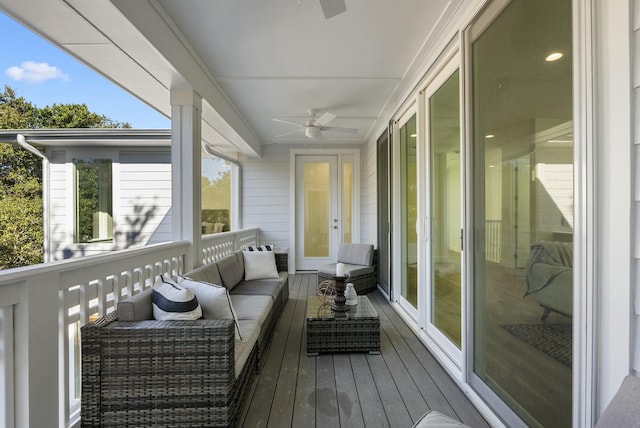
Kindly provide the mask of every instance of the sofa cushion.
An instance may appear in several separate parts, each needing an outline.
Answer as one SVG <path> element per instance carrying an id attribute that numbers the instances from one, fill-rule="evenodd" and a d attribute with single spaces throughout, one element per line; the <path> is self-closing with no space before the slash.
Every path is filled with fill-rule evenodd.
<path id="1" fill-rule="evenodd" d="M 118 314 L 118 320 L 123 321 L 153 320 L 152 300 L 151 296 L 153 291 L 151 287 L 139 293 L 130 297 L 125 300 L 118 302 L 117 308 Z"/>
<path id="2" fill-rule="evenodd" d="M 222 280 L 222 284 L 230 290 L 232 290 L 243 278 L 244 272 L 242 266 L 239 264 L 237 255 L 235 254 L 230 254 L 222 258 L 216 262 L 219 274 Z"/>
<path id="3" fill-rule="evenodd" d="M 273 300 L 270 296 L 250 295 L 234 295 L 230 297 L 236 312 L 238 320 L 257 320 L 261 327 L 263 325 L 273 307 Z"/>
<path id="4" fill-rule="evenodd" d="M 179 285 L 174 281 L 167 277 L 161 275 L 157 277 L 156 281 L 153 287 L 152 296 L 153 317 L 157 320 L 194 320 L 202 317 L 202 310 L 193 291 Z"/>
<path id="5" fill-rule="evenodd" d="M 369 266 L 348 264 L 344 264 L 345 276 L 348 277 L 355 277 L 369 274 L 374 272 L 374 266 Z M 318 268 L 318 272 L 323 273 L 330 275 L 336 275 L 336 263 L 321 266 Z"/>
<path id="6" fill-rule="evenodd" d="M 232 304 L 228 294 L 228 290 L 223 286 L 210 284 L 194 280 L 191 278 L 180 276 L 178 278 L 178 284 L 193 291 L 201 306 L 204 319 L 235 319 L 232 308 Z"/>
<path id="7" fill-rule="evenodd" d="M 340 245 L 338 253 L 337 261 L 348 264 L 361 265 L 373 265 L 373 245 L 369 244 L 355 243 L 344 243 Z"/>
<path id="8" fill-rule="evenodd" d="M 230 291 L 230 295 L 265 295 L 270 296 L 275 299 L 281 291 L 282 288 L 286 282 L 288 275 L 286 272 L 279 272 L 279 279 L 264 279 L 248 281 L 244 281 L 237 285 L 234 289 Z"/>
<path id="9" fill-rule="evenodd" d="M 218 270 L 217 263 L 209 263 L 184 274 L 184 276 L 199 281 L 203 281 L 210 284 L 223 285 L 223 282 L 221 278 Z"/>
<path id="10" fill-rule="evenodd" d="M 279 278 L 275 260 L 275 254 L 271 251 L 244 251 L 242 254 L 244 261 L 244 277 L 246 281 L 261 279 L 268 279 L 270 278 L 275 279 Z"/>
<path id="11" fill-rule="evenodd" d="M 258 339 L 260 331 L 260 326 L 257 320 L 241 320 L 239 323 L 239 329 L 242 339 L 236 333 L 236 337 L 234 345 L 234 350 L 235 374 L 236 378 L 239 376 Z"/>
<path id="12" fill-rule="evenodd" d="M 214 284 L 210 284 L 202 281 L 197 281 L 185 276 L 178 276 L 178 284 L 193 291 L 201 306 L 204 319 L 233 319 L 236 326 L 236 334 L 240 334 L 238 324 L 238 318 L 234 309 L 228 290 L 223 286 Z"/>

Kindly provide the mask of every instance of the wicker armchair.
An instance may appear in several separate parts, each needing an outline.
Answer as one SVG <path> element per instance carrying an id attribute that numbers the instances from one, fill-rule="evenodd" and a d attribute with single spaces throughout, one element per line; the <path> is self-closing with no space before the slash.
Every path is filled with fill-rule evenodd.
<path id="1" fill-rule="evenodd" d="M 82 327 L 82 387 L 81 418 L 83 427 L 175 427 L 228 427 L 235 426 L 251 382 L 256 374 L 256 360 L 257 350 L 256 346 L 236 377 L 234 357 L 234 324 L 232 320 L 160 321 L 118 321 L 115 311 L 107 316 Z"/>
<path id="2" fill-rule="evenodd" d="M 337 261 L 345 264 L 345 270 L 347 278 L 347 282 L 352 282 L 358 294 L 364 294 L 377 289 L 377 256 L 376 251 L 371 244 L 351 243 L 342 243 L 339 248 L 338 257 Z M 318 284 L 325 280 L 332 280 L 336 273 L 336 262 L 318 267 Z"/>

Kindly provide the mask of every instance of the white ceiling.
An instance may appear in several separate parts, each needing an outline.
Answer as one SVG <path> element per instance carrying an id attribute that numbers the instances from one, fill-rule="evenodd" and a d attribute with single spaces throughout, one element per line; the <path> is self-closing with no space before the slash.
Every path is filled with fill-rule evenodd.
<path id="1" fill-rule="evenodd" d="M 164 114 L 170 115 L 170 90 L 177 88 L 192 88 L 203 97 L 203 138 L 223 148 L 254 155 L 260 154 L 262 144 L 311 142 L 300 132 L 277 138 L 296 127 L 271 120 L 275 118 L 304 123 L 311 108 L 319 114 L 329 111 L 338 116 L 329 125 L 358 128 L 356 134 L 324 133 L 324 142 L 361 143 L 376 137 L 379 126 L 415 75 L 418 66 L 463 0 L 346 0 L 347 12 L 325 20 L 318 0 L 91 0 L 0 0 L 0 7 L 7 13 L 69 52 Z"/>

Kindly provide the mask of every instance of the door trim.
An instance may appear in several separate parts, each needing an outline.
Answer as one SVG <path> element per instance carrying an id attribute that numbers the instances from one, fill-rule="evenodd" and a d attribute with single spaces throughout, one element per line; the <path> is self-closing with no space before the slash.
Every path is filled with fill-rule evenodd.
<path id="1" fill-rule="evenodd" d="M 360 149 L 334 149 L 312 148 L 308 149 L 290 149 L 289 200 L 289 217 L 290 221 L 289 236 L 289 246 L 290 268 L 294 273 L 296 269 L 296 213 L 296 156 L 338 156 L 338 165 L 341 165 L 342 158 L 346 155 L 351 155 L 353 159 L 353 181 L 355 185 L 353 190 L 352 237 L 352 242 L 360 242 L 361 236 L 361 223 L 360 219 L 361 215 L 360 198 L 362 184 L 360 179 L 361 175 Z"/>

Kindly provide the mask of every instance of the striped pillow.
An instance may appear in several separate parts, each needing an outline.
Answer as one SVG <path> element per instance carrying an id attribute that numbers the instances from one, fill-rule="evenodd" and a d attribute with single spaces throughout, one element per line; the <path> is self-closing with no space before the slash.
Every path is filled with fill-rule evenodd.
<path id="1" fill-rule="evenodd" d="M 272 245 L 263 245 L 261 246 L 245 246 L 243 250 L 244 251 L 274 251 L 274 246 Z"/>
<path id="2" fill-rule="evenodd" d="M 174 281 L 164 276 L 158 276 L 157 280 L 153 287 L 152 295 L 153 315 L 156 320 L 194 320 L 202 317 L 202 310 L 196 297 L 193 291 L 180 286 Z"/>

